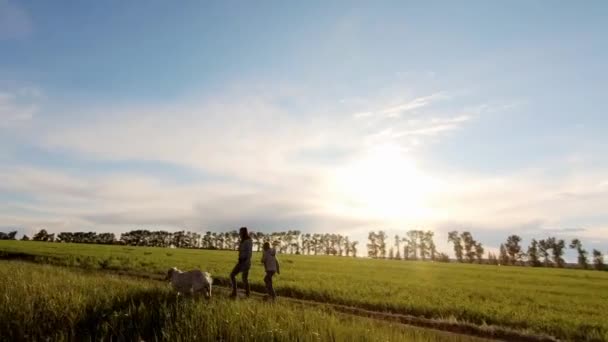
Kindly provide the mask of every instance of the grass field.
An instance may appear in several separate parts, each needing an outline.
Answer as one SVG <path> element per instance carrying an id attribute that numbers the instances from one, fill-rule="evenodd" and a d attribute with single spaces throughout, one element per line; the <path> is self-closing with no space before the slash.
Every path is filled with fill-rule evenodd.
<path id="1" fill-rule="evenodd" d="M 288 303 L 266 303 L 255 300 L 234 301 L 218 295 L 210 301 L 176 296 L 167 285 L 159 282 L 138 280 L 112 275 L 86 272 L 57 266 L 41 265 L 11 261 L 0 261 L 0 293 L 4 294 L 0 299 L 0 335 L 3 340 L 54 340 L 102 340 L 152 341 L 156 340 L 181 341 L 212 340 L 225 341 L 482 341 L 478 339 L 337 314 L 326 310 L 296 306 Z"/>
<path id="2" fill-rule="evenodd" d="M 436 263 L 288 255 L 281 255 L 282 274 L 277 278 L 276 285 L 279 295 L 325 302 L 344 304 L 374 310 L 408 314 L 422 317 L 460 321 L 483 325 L 488 324 L 532 333 L 545 334 L 568 340 L 608 341 L 608 273 L 593 271 Z M 224 283 L 236 257 L 235 252 L 67 244 L 9 241 L 0 241 L 0 251 L 14 255 L 18 253 L 37 256 L 37 261 L 70 266 L 119 270 L 131 273 L 164 274 L 168 267 L 175 266 L 185 269 L 196 267 L 210 271 L 220 283 Z M 254 265 L 250 277 L 256 290 L 263 290 L 262 267 Z"/>

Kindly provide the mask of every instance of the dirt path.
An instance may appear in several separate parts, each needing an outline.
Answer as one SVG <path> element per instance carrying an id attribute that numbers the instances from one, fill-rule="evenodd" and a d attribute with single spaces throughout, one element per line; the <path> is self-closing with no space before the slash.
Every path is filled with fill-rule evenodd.
<path id="1" fill-rule="evenodd" d="M 560 340 L 553 337 L 533 334 L 528 334 L 503 327 L 498 326 L 486 325 L 482 326 L 464 322 L 460 322 L 453 320 L 447 320 L 431 319 L 409 315 L 369 310 L 347 305 L 321 302 L 290 297 L 281 297 L 277 299 L 280 302 L 288 302 L 294 304 L 305 306 L 314 306 L 329 309 L 338 313 L 384 321 L 388 321 L 405 325 L 419 327 L 453 334 L 470 336 L 488 340 L 509 341 L 536 342 L 555 342 Z M 221 286 L 217 286 L 213 288 L 219 290 L 226 294 L 230 291 L 228 287 Z M 264 294 L 252 292 L 252 297 L 257 299 L 262 300 Z"/>

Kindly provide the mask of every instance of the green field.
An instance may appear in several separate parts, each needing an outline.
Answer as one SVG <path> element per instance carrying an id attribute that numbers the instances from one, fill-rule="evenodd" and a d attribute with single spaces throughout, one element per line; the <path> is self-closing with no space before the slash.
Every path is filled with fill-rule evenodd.
<path id="1" fill-rule="evenodd" d="M 201 299 L 179 297 L 164 283 L 131 279 L 113 275 L 85 272 L 56 266 L 6 261 L 0 261 L 0 292 L 6 295 L 0 296 L 0 336 L 5 340 L 84 340 L 117 339 L 131 341 L 146 340 L 189 341 L 206 340 L 229 341 L 475 341 L 482 340 L 361 318 L 337 314 L 321 309 L 301 307 L 286 303 L 275 304 L 254 300 L 233 301 L 221 296 L 208 301 Z"/>
<path id="2" fill-rule="evenodd" d="M 275 280 L 279 296 L 300 298 L 322 302 L 342 304 L 379 311 L 386 311 L 422 317 L 516 330 L 531 334 L 544 334 L 567 340 L 587 340 L 608 341 L 608 320 L 605 315 L 608 310 L 608 272 L 463 264 L 361 259 L 317 256 L 280 255 L 282 274 Z M 13 256 L 21 252 L 23 258 L 29 258 L 39 262 L 93 269 L 113 270 L 136 274 L 163 275 L 171 265 L 186 269 L 197 267 L 210 272 L 223 285 L 236 257 L 236 252 L 91 245 L 9 241 L 0 241 L 0 251 Z M 250 277 L 256 290 L 263 290 L 262 267 L 254 265 Z"/>

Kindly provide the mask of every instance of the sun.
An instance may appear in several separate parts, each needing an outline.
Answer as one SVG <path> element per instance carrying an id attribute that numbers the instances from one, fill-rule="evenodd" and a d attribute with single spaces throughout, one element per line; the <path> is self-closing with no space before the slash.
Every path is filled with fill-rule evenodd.
<path id="1" fill-rule="evenodd" d="M 430 215 L 430 210 L 426 205 L 430 193 L 435 188 L 432 178 L 418 170 L 413 160 L 409 159 L 400 146 L 387 144 L 371 147 L 357 160 L 336 170 L 332 178 L 331 185 L 334 195 L 334 208 L 343 213 L 347 212 L 352 216 L 363 216 L 384 219 L 419 219 Z"/>

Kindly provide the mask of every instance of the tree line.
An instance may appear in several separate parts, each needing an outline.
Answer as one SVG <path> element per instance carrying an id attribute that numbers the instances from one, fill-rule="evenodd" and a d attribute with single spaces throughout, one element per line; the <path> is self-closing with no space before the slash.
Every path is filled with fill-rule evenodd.
<path id="1" fill-rule="evenodd" d="M 453 247 L 456 262 L 502 265 L 544 267 L 556 267 L 561 268 L 566 266 L 563 256 L 567 247 L 576 251 L 578 255 L 577 264 L 578 268 L 587 269 L 591 267 L 587 252 L 579 239 L 573 239 L 567 246 L 565 240 L 552 237 L 540 240 L 533 239 L 525 252 L 520 244 L 522 240 L 518 235 L 510 235 L 506 241 L 500 245 L 499 255 L 489 252 L 485 258 L 485 250 L 482 244 L 476 240 L 470 232 L 449 231 L 447 240 Z M 433 238 L 434 234 L 432 231 L 410 230 L 402 237 L 395 235 L 391 241 L 385 231 L 369 231 L 367 247 L 369 258 L 381 258 L 401 260 L 424 260 L 450 262 L 449 257 L 444 253 L 437 252 Z M 605 270 L 604 255 L 595 248 L 592 252 L 592 260 L 593 268 L 600 270 Z"/>
<path id="2" fill-rule="evenodd" d="M 594 268 L 598 270 L 606 269 L 603 253 L 593 248 L 590 261 L 588 251 L 584 249 L 580 239 L 572 239 L 568 245 L 565 240 L 552 237 L 539 240 L 533 239 L 526 250 L 521 246 L 522 239 L 517 235 L 510 235 L 500 246 L 498 255 L 490 252 L 484 257 L 485 250 L 482 244 L 474 239 L 470 232 L 450 231 L 448 235 L 448 243 L 452 243 L 456 262 L 517 266 L 550 267 L 562 268 L 566 266 L 563 256 L 567 247 L 577 252 L 577 266 L 583 269 Z M 214 232 L 208 231 L 203 234 L 187 231 L 168 232 L 140 229 L 122 233 L 118 239 L 113 233 L 77 232 L 62 232 L 56 235 L 48 233 L 45 229 L 41 229 L 30 239 L 36 241 L 75 243 L 112 244 L 136 246 L 214 249 L 225 250 L 238 250 L 239 235 L 236 230 L 225 232 Z M 281 253 L 312 255 L 357 256 L 358 241 L 351 241 L 349 237 L 338 234 L 301 233 L 297 230 L 270 233 L 250 232 L 255 250 L 260 251 L 264 242 L 269 242 Z M 433 231 L 409 230 L 402 236 L 396 235 L 391 238 L 383 230 L 368 232 L 367 257 L 401 260 L 415 260 L 449 262 L 448 254 L 437 252 Z M 17 230 L 8 233 L 0 232 L 0 240 L 16 240 Z M 30 240 L 25 234 L 21 240 Z"/>
<path id="3" fill-rule="evenodd" d="M 446 254 L 437 252 L 433 238 L 434 232 L 430 231 L 414 230 L 410 230 L 402 237 L 396 235 L 391 239 L 383 230 L 377 232 L 373 231 L 369 232 L 367 248 L 368 252 L 368 257 L 373 258 L 385 258 L 399 260 L 414 260 L 449 261 L 449 257 Z"/>
<path id="4" fill-rule="evenodd" d="M 107 244 L 113 244 L 135 246 L 160 247 L 193 248 L 227 250 L 237 250 L 239 243 L 239 233 L 235 230 L 224 232 L 214 232 L 208 231 L 203 234 L 187 231 L 170 232 L 161 230 L 155 231 L 140 229 L 122 233 L 118 239 L 113 233 L 77 232 L 63 232 L 56 234 L 49 234 L 45 229 L 41 229 L 31 239 L 25 234 L 21 240 L 72 243 Z M 340 234 L 318 233 L 312 234 L 308 233 L 304 234 L 297 230 L 267 233 L 255 232 L 250 233 L 255 249 L 259 252 L 265 242 L 269 242 L 280 253 L 314 255 L 357 256 L 357 249 L 358 241 L 351 241 L 349 237 Z M 17 231 L 7 233 L 0 233 L 0 239 L 15 240 Z"/>

